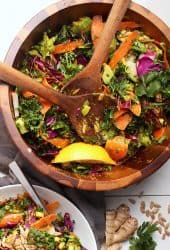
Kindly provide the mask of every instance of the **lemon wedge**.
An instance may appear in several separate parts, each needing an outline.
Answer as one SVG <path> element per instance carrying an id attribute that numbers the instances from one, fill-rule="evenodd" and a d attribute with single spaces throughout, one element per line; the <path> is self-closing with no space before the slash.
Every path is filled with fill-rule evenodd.
<path id="1" fill-rule="evenodd" d="M 115 161 L 112 160 L 106 150 L 102 147 L 97 145 L 93 145 L 81 142 L 77 142 L 79 143 L 75 143 L 71 144 L 60 150 L 59 154 L 55 156 L 55 157 L 52 161 L 52 163 L 62 163 L 71 162 L 75 161 L 75 162 L 94 163 L 98 163 L 115 165 L 116 164 Z"/>

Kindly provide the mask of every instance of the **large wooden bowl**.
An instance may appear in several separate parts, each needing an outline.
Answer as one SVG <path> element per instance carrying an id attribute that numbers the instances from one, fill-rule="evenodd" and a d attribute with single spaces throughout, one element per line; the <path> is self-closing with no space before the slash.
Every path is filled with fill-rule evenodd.
<path id="1" fill-rule="evenodd" d="M 29 147 L 22 138 L 15 125 L 13 115 L 13 111 L 11 103 L 11 88 L 5 84 L 0 87 L 1 101 L 0 105 L 2 110 L 3 117 L 11 137 L 12 137 L 13 141 L 23 155 L 37 170 L 58 182 L 71 187 L 75 187 L 80 189 L 101 191 L 104 190 L 110 190 L 122 188 L 143 179 L 151 174 L 163 165 L 163 163 L 170 157 L 170 141 L 169 139 L 161 145 L 154 145 L 146 149 L 142 150 L 131 160 L 120 166 L 116 166 L 113 171 L 97 177 L 82 176 L 69 173 L 50 165 L 48 165 L 35 155 L 35 154 Z M 37 43 L 42 37 L 43 32 L 50 28 L 51 30 L 55 30 L 63 24 L 69 23 L 73 20 L 75 20 L 82 16 L 87 15 L 92 16 L 98 14 L 106 17 L 111 6 L 112 0 L 96 0 L 92 1 L 88 0 L 64 0 L 50 6 L 43 10 L 30 20 L 19 33 L 12 43 L 5 59 L 5 62 L 10 65 L 16 66 L 24 58 L 24 52 L 28 50 L 32 44 Z M 159 41 L 164 41 L 170 49 L 170 30 L 162 21 L 148 10 L 132 2 L 126 14 L 125 19 L 134 20 L 142 24 L 145 32 Z"/>

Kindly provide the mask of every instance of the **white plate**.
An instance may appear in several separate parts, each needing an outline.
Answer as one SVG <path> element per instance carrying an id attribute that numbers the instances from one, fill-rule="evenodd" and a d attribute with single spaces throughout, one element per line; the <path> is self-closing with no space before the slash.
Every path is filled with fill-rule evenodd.
<path id="1" fill-rule="evenodd" d="M 77 207 L 67 199 L 61 195 L 53 191 L 43 187 L 38 186 L 34 186 L 36 190 L 40 196 L 41 197 L 49 202 L 55 201 L 59 201 L 60 202 L 60 206 L 57 210 L 57 212 L 61 212 L 63 213 L 67 212 L 70 213 L 72 219 L 75 220 L 75 227 L 74 232 L 78 235 L 83 246 L 89 250 L 97 250 L 97 247 L 94 235 L 90 226 L 88 222 L 85 218 L 83 214 L 79 211 Z M 23 188 L 20 184 L 16 185 L 12 185 L 3 187 L 0 188 L 0 200 L 4 199 L 5 198 L 16 197 L 18 193 L 19 194 L 20 194 L 26 191 Z"/>
<path id="2" fill-rule="evenodd" d="M 144 201 L 146 205 L 146 209 L 149 209 L 150 203 L 152 201 L 161 205 L 160 212 L 162 216 L 166 218 L 167 222 L 165 223 L 170 223 L 170 214 L 168 214 L 168 205 L 170 205 L 170 196 L 151 196 L 149 195 L 140 197 L 136 196 L 130 196 L 126 195 L 128 196 L 121 196 L 123 197 L 117 196 L 107 197 L 108 202 L 109 206 L 107 206 L 107 209 L 117 208 L 120 204 L 126 204 L 130 207 L 131 215 L 137 218 L 140 226 L 144 221 L 150 221 L 150 217 L 146 217 L 146 215 L 141 213 L 140 209 L 140 205 L 141 201 Z M 157 244 L 156 250 L 169 250 L 170 248 L 170 237 L 165 237 L 167 238 L 163 241 L 159 232 L 155 232 L 153 236 L 153 237 Z M 128 241 L 123 244 L 122 250 L 129 250 L 129 243 Z M 137 202 L 134 205 L 129 202 L 129 199 L 133 199 Z M 170 232 L 170 227 L 169 230 Z"/>

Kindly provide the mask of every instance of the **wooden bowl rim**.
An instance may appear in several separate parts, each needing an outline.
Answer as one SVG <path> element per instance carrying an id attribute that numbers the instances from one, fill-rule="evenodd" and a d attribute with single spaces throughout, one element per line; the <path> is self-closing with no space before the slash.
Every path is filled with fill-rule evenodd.
<path id="1" fill-rule="evenodd" d="M 1 110 L 5 124 L 10 135 L 14 143 L 22 154 L 28 161 L 33 166 L 39 171 L 43 174 L 52 178 L 56 181 L 67 186 L 71 187 L 75 187 L 79 189 L 98 191 L 106 191 L 110 190 L 123 188 L 128 186 L 141 180 L 150 175 L 162 166 L 163 163 L 169 158 L 170 152 L 170 148 L 168 145 L 165 149 L 154 161 L 154 165 L 153 163 L 148 164 L 145 168 L 141 170 L 137 170 L 133 173 L 127 176 L 114 180 L 93 180 L 79 179 L 61 171 L 58 169 L 50 165 L 48 165 L 39 158 L 35 154 L 28 146 L 23 139 L 15 125 L 13 118 L 12 113 L 10 106 L 10 89 L 8 85 L 5 84 L 0 86 L 1 93 L 0 104 Z M 4 62 L 10 65 L 13 65 L 16 55 L 23 42 L 27 37 L 35 28 L 39 24 L 51 15 L 52 15 L 59 11 L 72 6 L 84 4 L 101 3 L 111 4 L 113 0 L 92 0 L 94 1 L 87 0 L 62 0 L 58 2 L 50 5 L 42 10 L 31 19 L 21 30 L 14 39 L 10 46 L 5 58 Z M 170 41 L 170 30 L 168 26 L 159 18 L 141 5 L 131 2 L 129 9 L 143 16 L 147 19 L 148 12 L 151 19 L 150 21 L 159 28 L 164 36 Z"/>

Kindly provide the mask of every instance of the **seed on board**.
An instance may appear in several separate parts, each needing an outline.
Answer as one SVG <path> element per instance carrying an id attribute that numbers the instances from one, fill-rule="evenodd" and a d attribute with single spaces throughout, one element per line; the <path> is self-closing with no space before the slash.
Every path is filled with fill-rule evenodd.
<path id="1" fill-rule="evenodd" d="M 154 203 L 154 207 L 157 208 L 161 208 L 161 205 L 157 203 Z"/>
<path id="2" fill-rule="evenodd" d="M 166 236 L 170 237 L 170 231 L 165 230 L 165 232 Z"/>
<path id="3" fill-rule="evenodd" d="M 138 195 L 139 199 L 140 198 L 143 196 L 144 192 L 145 191 L 141 191 Z"/>
<path id="4" fill-rule="evenodd" d="M 165 232 L 162 236 L 162 240 L 165 240 L 166 236 Z"/>
<path id="5" fill-rule="evenodd" d="M 150 209 L 153 209 L 154 207 L 154 202 L 152 200 L 150 203 Z"/>
<path id="6" fill-rule="evenodd" d="M 165 226 L 165 230 L 168 230 L 170 226 L 170 223 L 167 223 Z"/>
<path id="7" fill-rule="evenodd" d="M 170 215 L 170 205 L 168 205 L 168 212 Z"/>
<path id="8" fill-rule="evenodd" d="M 159 208 L 154 208 L 152 211 L 153 214 L 157 214 L 159 212 Z"/>
<path id="9" fill-rule="evenodd" d="M 150 212 L 150 216 L 152 220 L 152 222 L 155 218 L 155 214 L 152 212 Z"/>
<path id="10" fill-rule="evenodd" d="M 145 213 L 148 218 L 150 215 L 150 211 L 148 210 L 147 209 Z"/>
<path id="11" fill-rule="evenodd" d="M 145 208 L 146 206 L 144 201 L 141 201 L 140 206 L 140 211 L 143 213 L 145 213 Z"/>
<path id="12" fill-rule="evenodd" d="M 132 199 L 128 199 L 129 202 L 134 205 L 135 203 L 136 205 L 136 200 Z"/>
<path id="13" fill-rule="evenodd" d="M 162 227 L 159 227 L 158 230 L 159 233 L 162 234 Z"/>

